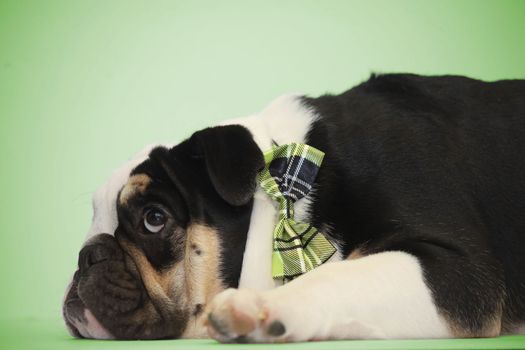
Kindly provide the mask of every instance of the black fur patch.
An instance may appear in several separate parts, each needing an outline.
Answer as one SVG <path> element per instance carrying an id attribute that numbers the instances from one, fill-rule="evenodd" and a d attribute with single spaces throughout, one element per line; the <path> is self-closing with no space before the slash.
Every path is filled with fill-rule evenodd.
<path id="1" fill-rule="evenodd" d="M 418 257 L 423 266 L 426 280 L 442 313 L 457 326 L 472 335 L 478 335 L 498 316 L 503 305 L 503 327 L 508 328 L 525 321 L 525 186 L 525 101 L 525 81 L 513 80 L 488 83 L 458 76 L 426 77 L 404 74 L 371 76 L 369 81 L 337 96 L 328 95 L 317 98 L 303 98 L 304 105 L 314 109 L 320 116 L 311 129 L 306 142 L 327 153 L 318 177 L 311 212 L 314 226 L 320 227 L 327 222 L 333 229 L 333 235 L 343 243 L 345 255 L 359 247 L 367 253 L 392 250 L 406 251 Z"/>

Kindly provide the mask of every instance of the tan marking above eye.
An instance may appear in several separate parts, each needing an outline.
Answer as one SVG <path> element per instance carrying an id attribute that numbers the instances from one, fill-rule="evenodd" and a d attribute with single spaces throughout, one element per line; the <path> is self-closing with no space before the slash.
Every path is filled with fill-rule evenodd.
<path id="1" fill-rule="evenodd" d="M 134 195 L 138 193 L 144 193 L 146 189 L 151 182 L 151 178 L 145 174 L 137 174 L 130 177 L 128 181 L 121 191 L 119 200 L 121 204 L 127 204 L 128 200 Z"/>

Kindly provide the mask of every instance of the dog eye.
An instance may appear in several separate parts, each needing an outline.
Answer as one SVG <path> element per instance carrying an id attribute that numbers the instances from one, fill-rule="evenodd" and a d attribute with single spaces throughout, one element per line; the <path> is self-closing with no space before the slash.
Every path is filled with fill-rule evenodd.
<path id="1" fill-rule="evenodd" d="M 156 233 L 163 229 L 167 221 L 167 215 L 161 209 L 155 208 L 150 208 L 145 211 L 144 216 L 144 228 L 151 233 Z"/>

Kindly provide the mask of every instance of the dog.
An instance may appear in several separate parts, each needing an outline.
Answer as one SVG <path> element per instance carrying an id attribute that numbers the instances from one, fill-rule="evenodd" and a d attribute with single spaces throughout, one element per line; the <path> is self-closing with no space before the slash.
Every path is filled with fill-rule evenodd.
<path id="1" fill-rule="evenodd" d="M 87 238 L 79 254 L 78 267 L 66 292 L 62 311 L 68 330 L 75 337 L 106 339 L 151 339 L 212 337 L 222 342 L 291 342 L 312 340 L 486 337 L 525 332 L 525 158 L 525 80 L 486 82 L 459 76 L 421 76 L 409 74 L 380 74 L 339 95 L 325 95 L 315 98 L 299 95 L 285 95 L 273 101 L 262 112 L 198 131 L 177 145 L 151 145 L 113 173 L 109 180 L 93 196 L 94 217 Z M 272 278 L 272 237 L 278 210 L 275 201 L 258 185 L 257 176 L 265 166 L 264 151 L 293 142 L 308 145 L 325 153 L 310 193 L 295 203 L 295 218 L 314 226 L 336 249 L 326 262 L 306 273 L 289 279 Z"/>

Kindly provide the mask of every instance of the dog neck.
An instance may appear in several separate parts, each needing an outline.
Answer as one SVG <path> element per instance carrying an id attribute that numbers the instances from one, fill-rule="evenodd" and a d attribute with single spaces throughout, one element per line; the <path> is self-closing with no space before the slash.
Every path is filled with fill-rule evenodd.
<path id="1" fill-rule="evenodd" d="M 268 105 L 261 113 L 249 117 L 227 120 L 220 125 L 229 125 L 236 124 L 244 126 L 251 132 L 254 139 L 262 153 L 272 147 L 272 142 L 283 144 L 295 142 L 305 143 L 307 134 L 317 117 L 314 113 L 302 104 L 300 95 L 286 95 L 278 98 Z M 244 254 L 239 284 L 239 288 L 247 288 L 261 290 L 271 289 L 283 283 L 272 278 L 272 233 L 276 223 L 278 210 L 275 203 L 261 188 L 257 188 L 254 197 L 254 201 Z M 296 218 L 305 221 L 311 197 L 307 196 L 296 202 L 295 207 Z"/>

